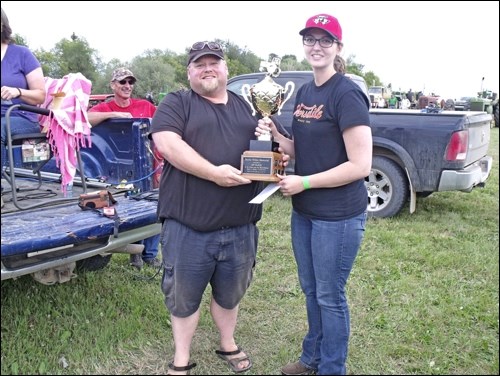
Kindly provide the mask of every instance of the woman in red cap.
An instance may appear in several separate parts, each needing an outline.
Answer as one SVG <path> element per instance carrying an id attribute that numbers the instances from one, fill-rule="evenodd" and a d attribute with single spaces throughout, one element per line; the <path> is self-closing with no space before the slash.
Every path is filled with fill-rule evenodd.
<path id="1" fill-rule="evenodd" d="M 313 70 L 314 80 L 303 85 L 297 92 L 292 124 L 293 140 L 289 139 L 280 134 L 274 124 L 268 119 L 260 119 L 256 134 L 271 132 L 283 151 L 295 160 L 295 175 L 281 176 L 280 189 L 284 196 L 291 196 L 293 208 L 291 220 L 292 244 L 298 268 L 298 277 L 305 296 L 309 330 L 303 339 L 302 353 L 298 361 L 282 367 L 282 373 L 286 375 L 320 374 L 329 375 L 345 375 L 350 331 L 349 310 L 345 293 L 345 286 L 363 238 L 367 215 L 367 192 L 364 185 L 364 178 L 370 174 L 372 155 L 372 139 L 369 118 L 370 103 L 359 87 L 343 75 L 343 60 L 339 55 L 342 49 L 342 29 L 337 19 L 331 15 L 319 14 L 308 19 L 305 27 L 299 33 L 302 37 L 305 55 Z"/>

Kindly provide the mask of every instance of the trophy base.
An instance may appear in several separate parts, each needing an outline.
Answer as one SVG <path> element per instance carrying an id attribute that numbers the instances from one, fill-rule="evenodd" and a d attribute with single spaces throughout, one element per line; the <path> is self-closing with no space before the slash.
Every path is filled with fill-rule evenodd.
<path id="1" fill-rule="evenodd" d="M 278 182 L 280 179 L 276 176 L 277 174 L 284 175 L 284 169 L 281 164 L 281 154 L 279 153 L 268 151 L 245 151 L 241 157 L 241 166 L 242 176 L 243 176 L 251 180 L 259 181 Z"/>
<path id="2" fill-rule="evenodd" d="M 250 151 L 259 151 L 274 152 L 278 152 L 279 143 L 269 140 L 251 140 L 250 143 Z"/>

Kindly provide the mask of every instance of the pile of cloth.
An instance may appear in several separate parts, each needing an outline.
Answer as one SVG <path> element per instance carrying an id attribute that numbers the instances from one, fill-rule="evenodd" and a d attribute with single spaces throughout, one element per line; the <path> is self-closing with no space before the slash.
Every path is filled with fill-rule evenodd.
<path id="1" fill-rule="evenodd" d="M 88 120 L 87 112 L 92 83 L 80 73 L 70 73 L 61 79 L 45 78 L 46 99 L 42 107 L 52 110 L 49 116 L 39 115 L 39 121 L 43 132 L 47 132 L 47 136 L 61 174 L 61 189 L 65 193 L 68 186 L 72 185 L 78 163 L 76 153 L 81 147 L 91 147 L 91 126 Z"/>

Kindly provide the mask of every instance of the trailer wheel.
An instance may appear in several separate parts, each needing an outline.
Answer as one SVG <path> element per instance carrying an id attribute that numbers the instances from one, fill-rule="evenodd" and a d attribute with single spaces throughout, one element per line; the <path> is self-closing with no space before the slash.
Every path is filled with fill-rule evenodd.
<path id="1" fill-rule="evenodd" d="M 96 255 L 89 258 L 77 261 L 76 269 L 83 271 L 96 271 L 102 269 L 108 265 L 111 259 L 112 255 L 110 253 L 105 255 Z"/>
<path id="2" fill-rule="evenodd" d="M 407 201 L 409 197 L 409 184 L 404 172 L 397 163 L 385 157 L 378 156 L 374 156 L 372 162 L 372 168 L 369 176 L 365 180 L 365 186 L 368 192 L 368 204 L 367 209 L 369 217 L 375 217 L 382 218 L 394 216 L 400 212 Z"/>

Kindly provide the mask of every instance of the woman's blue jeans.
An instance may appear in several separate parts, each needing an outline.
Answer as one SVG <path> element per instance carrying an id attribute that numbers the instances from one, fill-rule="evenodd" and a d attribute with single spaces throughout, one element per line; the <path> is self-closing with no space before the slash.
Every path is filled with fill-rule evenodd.
<path id="1" fill-rule="evenodd" d="M 291 218 L 292 242 L 294 253 L 298 268 L 299 281 L 306 298 L 306 305 L 309 330 L 303 341 L 300 362 L 309 368 L 317 370 L 318 374 L 333 375 L 346 375 L 346 364 L 350 331 L 350 319 L 345 287 L 363 238 L 365 229 L 367 214 L 366 212 L 353 218 L 336 221 L 313 220 L 303 216 L 294 210 Z"/>
<path id="2" fill-rule="evenodd" d="M 160 234 L 156 235 L 154 235 L 150 237 L 138 242 L 138 244 L 143 244 L 145 247 L 142 253 L 142 259 L 147 262 L 149 262 L 153 260 L 153 259 L 157 257 L 160 241 Z"/>

